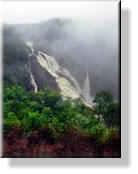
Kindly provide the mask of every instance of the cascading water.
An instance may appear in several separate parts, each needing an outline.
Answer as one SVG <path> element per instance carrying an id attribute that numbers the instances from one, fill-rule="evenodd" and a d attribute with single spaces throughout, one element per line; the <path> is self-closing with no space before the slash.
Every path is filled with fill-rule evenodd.
<path id="1" fill-rule="evenodd" d="M 88 70 L 87 68 L 87 73 L 86 78 L 83 85 L 83 94 L 82 94 L 84 98 L 90 106 L 91 104 L 92 106 L 92 98 L 90 90 L 90 82 Z"/>
<path id="2" fill-rule="evenodd" d="M 77 81 L 70 73 L 67 69 L 61 67 L 58 63 L 54 57 L 50 56 L 45 53 L 39 51 L 38 50 L 36 55 L 35 55 L 33 47 L 33 43 L 31 42 L 27 42 L 26 44 L 30 47 L 31 51 L 30 55 L 29 53 L 29 57 L 30 57 L 34 55 L 36 56 L 38 63 L 45 69 L 55 78 L 56 82 L 57 83 L 60 90 L 60 92 L 63 97 L 63 99 L 66 99 L 68 97 L 73 99 L 80 98 L 81 98 L 84 103 L 88 106 L 92 106 L 92 97 L 90 91 L 90 82 L 88 72 L 84 83 L 83 87 L 82 89 Z M 35 93 L 36 92 L 38 91 L 38 88 L 31 71 L 30 67 L 29 65 L 30 72 L 31 84 L 33 85 Z"/>
<path id="3" fill-rule="evenodd" d="M 31 52 L 31 54 L 30 52 L 29 57 L 33 56 L 34 55 L 33 42 L 26 42 L 26 44 L 29 48 L 30 46 Z"/>
<path id="4" fill-rule="evenodd" d="M 61 95 L 62 94 L 64 98 L 69 97 L 74 99 L 79 97 L 80 96 L 79 91 L 80 93 L 80 88 L 75 79 L 72 77 L 71 76 L 69 72 L 65 69 L 64 68 L 60 68 L 60 67 L 55 58 L 44 53 L 40 52 L 38 52 L 37 59 L 41 66 L 47 70 L 53 77 L 55 77 L 57 83 L 61 91 Z M 74 80 L 76 85 L 77 83 L 77 85 L 72 86 L 70 81 L 65 78 L 64 76 L 68 76 L 69 79 L 74 82 Z M 58 74 L 62 74 L 63 75 L 62 77 Z"/>
<path id="5" fill-rule="evenodd" d="M 29 71 L 30 75 L 31 83 L 34 89 L 34 92 L 37 93 L 38 92 L 38 88 L 33 75 L 29 66 Z"/>
<path id="6" fill-rule="evenodd" d="M 30 75 L 31 83 L 34 89 L 35 94 L 38 90 L 38 88 L 33 75 L 31 69 L 30 64 L 31 62 L 30 59 L 26 67 Z M 26 44 L 29 48 L 30 46 L 31 52 L 29 55 L 29 57 L 35 56 L 34 55 L 33 42 L 26 42 Z"/>

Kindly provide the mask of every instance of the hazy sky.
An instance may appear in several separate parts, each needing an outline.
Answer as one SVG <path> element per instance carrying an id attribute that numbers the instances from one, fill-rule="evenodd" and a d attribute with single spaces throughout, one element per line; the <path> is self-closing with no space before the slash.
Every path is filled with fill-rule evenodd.
<path id="1" fill-rule="evenodd" d="M 10 1 L 6 1 L 2 3 L 2 18 L 4 23 L 34 23 L 50 19 L 51 18 L 59 17 L 76 18 L 82 18 L 95 21 L 106 21 L 110 20 L 117 21 L 118 17 L 118 2 L 114 1 L 85 1 L 19 1 L 14 1 L 8 2 Z"/>

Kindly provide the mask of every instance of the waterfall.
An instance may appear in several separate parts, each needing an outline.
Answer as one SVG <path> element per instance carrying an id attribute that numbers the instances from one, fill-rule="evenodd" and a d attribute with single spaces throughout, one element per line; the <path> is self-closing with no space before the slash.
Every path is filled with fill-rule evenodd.
<path id="1" fill-rule="evenodd" d="M 26 67 L 30 75 L 31 83 L 34 89 L 35 94 L 38 90 L 38 88 L 33 75 L 31 70 L 30 63 L 31 63 L 29 59 L 28 65 L 27 63 Z M 33 42 L 26 42 L 26 44 L 31 50 L 31 54 L 30 52 L 29 57 L 33 56 L 34 55 Z"/>
<path id="2" fill-rule="evenodd" d="M 33 75 L 30 67 L 30 61 L 29 63 L 25 65 L 25 68 L 28 72 L 30 76 L 31 83 L 32 87 L 33 85 L 34 91 L 36 94 L 38 92 L 38 88 Z"/>
<path id="3" fill-rule="evenodd" d="M 33 43 L 34 42 L 26 42 L 26 45 L 30 47 L 31 51 L 31 52 L 29 55 L 29 57 L 35 55 L 39 64 L 51 74 L 55 79 L 58 86 L 60 90 L 60 92 L 63 98 L 64 99 L 68 98 L 68 97 L 73 99 L 80 98 L 81 98 L 84 103 L 88 106 L 91 106 L 92 104 L 92 99 L 90 91 L 90 83 L 88 71 L 87 70 L 87 75 L 83 85 L 83 88 L 81 88 L 79 83 L 77 81 L 70 73 L 68 70 L 60 66 L 54 57 L 42 52 L 39 51 L 38 50 L 36 55 L 34 54 Z M 30 64 L 29 62 L 28 66 L 29 71 L 31 80 L 31 84 L 33 85 L 34 89 L 35 92 L 39 91 L 33 75 L 31 71 Z"/>
<path id="4" fill-rule="evenodd" d="M 30 73 L 31 83 L 34 88 L 34 92 L 37 93 L 38 89 L 38 88 L 33 75 L 30 69 Z"/>
<path id="5" fill-rule="evenodd" d="M 41 52 L 38 52 L 38 55 L 36 55 L 37 59 L 41 66 L 47 70 L 50 74 L 56 78 L 58 77 L 57 73 L 59 70 L 59 66 L 54 57 L 48 55 Z"/>
<path id="6" fill-rule="evenodd" d="M 90 82 L 88 70 L 87 68 L 86 78 L 83 85 L 83 96 L 85 100 L 86 100 L 88 104 L 92 105 L 92 98 L 90 90 Z"/>
<path id="7" fill-rule="evenodd" d="M 26 44 L 31 50 L 31 54 L 30 52 L 29 57 L 33 56 L 34 55 L 33 42 L 26 42 Z"/>
<path id="8" fill-rule="evenodd" d="M 55 58 L 46 54 L 47 53 L 38 52 L 37 59 L 41 66 L 47 70 L 53 77 L 55 77 L 57 83 L 60 89 L 61 93 L 63 97 L 64 98 L 69 97 L 74 99 L 79 97 L 80 95 L 80 87 L 78 83 L 76 81 L 71 75 L 68 70 L 67 70 L 64 68 L 60 68 L 60 67 Z M 69 82 L 69 80 L 68 80 L 63 76 L 67 76 L 70 80 Z M 72 81 L 73 83 L 74 81 L 74 86 L 72 86 L 70 81 Z M 60 74 L 64 75 L 62 76 L 58 75 Z"/>

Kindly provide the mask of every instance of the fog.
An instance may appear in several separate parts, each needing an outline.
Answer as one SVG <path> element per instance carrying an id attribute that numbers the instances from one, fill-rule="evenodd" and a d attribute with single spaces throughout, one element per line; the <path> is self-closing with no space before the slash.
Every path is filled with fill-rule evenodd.
<path id="1" fill-rule="evenodd" d="M 91 83 L 91 89 L 92 95 L 101 90 L 105 89 L 109 89 L 117 99 L 118 95 L 118 49 L 118 2 L 108 1 L 44 1 L 34 2 L 29 1 L 19 2 L 16 1 L 12 2 L 5 1 L 3 4 L 3 23 L 9 24 L 37 24 L 32 27 L 32 25 L 29 29 L 27 25 L 22 29 L 18 27 L 21 25 L 17 26 L 16 30 L 24 40 L 24 41 L 28 39 L 33 40 L 35 48 L 47 53 L 55 57 L 61 65 L 68 69 L 72 74 L 82 85 L 85 80 L 86 76 L 87 69 L 88 70 Z M 54 20 L 56 19 L 63 19 L 61 20 Z"/>
<path id="2" fill-rule="evenodd" d="M 103 1 L 44 1 L 27 1 L 29 2 L 24 1 L 18 2 L 20 1 L 14 1 L 10 2 L 5 0 L 2 4 L 2 8 L 3 16 L 4 23 L 35 23 L 52 18 L 58 17 L 77 18 L 86 18 L 93 21 L 98 22 L 111 20 L 111 21 L 115 20 L 116 22 L 117 18 L 117 14 L 118 12 L 117 10 L 118 6 L 118 2 L 111 1 L 111 2 L 107 1 L 101 2 Z"/>

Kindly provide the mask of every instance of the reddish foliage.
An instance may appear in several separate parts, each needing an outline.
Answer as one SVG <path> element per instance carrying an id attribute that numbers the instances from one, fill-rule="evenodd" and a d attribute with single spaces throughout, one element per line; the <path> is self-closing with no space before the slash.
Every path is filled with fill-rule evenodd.
<path id="1" fill-rule="evenodd" d="M 40 135 L 36 132 L 34 132 L 31 136 L 27 137 L 22 134 L 23 130 L 21 128 L 19 129 L 13 130 L 7 133 L 4 133 L 4 156 L 2 157 L 96 157 L 99 155 L 102 157 L 106 156 L 110 157 L 119 156 L 119 152 L 118 149 L 114 149 L 112 148 L 112 144 L 110 145 L 106 145 L 102 146 L 102 145 L 98 146 L 94 144 L 90 144 L 93 143 L 87 138 L 82 135 L 79 135 L 77 132 L 73 131 L 67 133 L 69 134 L 64 134 L 57 143 L 50 141 L 52 140 L 50 135 L 49 135 L 46 130 L 45 133 Z M 49 138 L 50 140 L 47 139 Z"/>
<path id="2" fill-rule="evenodd" d="M 69 133 L 62 136 L 60 140 L 60 141 L 64 148 L 60 149 L 62 150 L 57 153 L 62 154 L 66 154 L 81 155 L 85 155 L 87 156 L 92 155 L 93 152 L 91 148 L 89 148 L 89 144 L 86 137 L 83 136 L 78 134 L 78 132 L 74 131 L 70 132 Z"/>
<path id="3" fill-rule="evenodd" d="M 13 130 L 7 133 L 4 133 L 4 155 L 10 155 L 8 156 L 12 155 L 15 156 L 13 155 L 18 155 L 20 152 L 21 156 L 23 153 L 28 153 L 28 141 L 26 137 L 21 135 L 22 129 L 15 129 L 17 130 Z"/>

